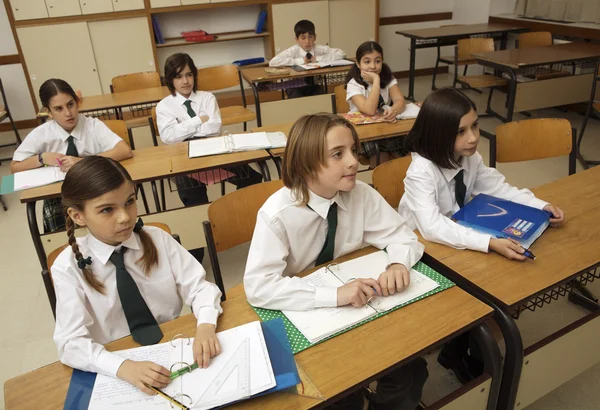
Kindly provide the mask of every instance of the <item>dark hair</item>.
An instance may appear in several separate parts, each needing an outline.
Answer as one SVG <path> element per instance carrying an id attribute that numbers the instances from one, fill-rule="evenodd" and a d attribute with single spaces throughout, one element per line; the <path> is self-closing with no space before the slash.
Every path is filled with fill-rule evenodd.
<path id="1" fill-rule="evenodd" d="M 173 84 L 174 79 L 185 67 L 187 65 L 191 71 L 194 79 L 193 90 L 195 93 L 197 90 L 197 75 L 198 71 L 192 58 L 187 53 L 177 53 L 168 57 L 165 63 L 164 70 L 164 74 L 167 86 L 172 95 L 175 95 L 176 91 Z"/>
<path id="2" fill-rule="evenodd" d="M 61 79 L 52 78 L 47 80 L 40 86 L 39 93 L 39 97 L 42 104 L 46 109 L 50 110 L 50 101 L 52 98 L 60 93 L 64 93 L 70 95 L 78 104 L 79 99 L 72 87 L 65 81 Z"/>
<path id="3" fill-rule="evenodd" d="M 301 34 L 307 33 L 314 36 L 315 34 L 315 24 L 308 20 L 301 20 L 296 23 L 294 27 L 294 31 L 296 38 L 300 37 Z"/>
<path id="4" fill-rule="evenodd" d="M 366 88 L 369 86 L 361 77 L 361 71 L 357 64 L 359 64 L 364 55 L 372 52 L 376 52 L 380 53 L 383 60 L 383 49 L 376 41 L 368 41 L 361 44 L 356 51 L 356 64 L 352 65 L 345 79 L 345 84 L 346 84 L 353 79 L 358 83 Z M 383 61 L 380 77 L 380 87 L 385 88 L 394 78 L 390 67 Z"/>
<path id="5" fill-rule="evenodd" d="M 90 268 L 85 266 L 84 258 L 80 251 L 75 238 L 75 223 L 66 211 L 69 207 L 83 212 L 86 201 L 93 199 L 113 190 L 117 189 L 127 182 L 132 183 L 131 177 L 122 165 L 118 162 L 106 157 L 96 156 L 90 156 L 76 163 L 68 172 L 61 188 L 62 200 L 66 215 L 66 225 L 68 237 L 68 242 L 83 273 L 84 279 L 98 292 L 103 293 L 104 286 L 93 274 Z M 158 265 L 158 255 L 157 250 L 150 236 L 143 229 L 138 233 L 145 253 L 137 262 L 141 262 L 147 275 L 152 267 Z"/>
<path id="6" fill-rule="evenodd" d="M 459 164 L 454 157 L 454 146 L 461 118 L 472 110 L 477 111 L 475 103 L 455 88 L 448 87 L 439 89 L 431 94 L 425 99 L 413 126 L 407 137 L 406 143 L 408 149 L 428 159 L 440 167 L 451 169 L 457 168 Z"/>

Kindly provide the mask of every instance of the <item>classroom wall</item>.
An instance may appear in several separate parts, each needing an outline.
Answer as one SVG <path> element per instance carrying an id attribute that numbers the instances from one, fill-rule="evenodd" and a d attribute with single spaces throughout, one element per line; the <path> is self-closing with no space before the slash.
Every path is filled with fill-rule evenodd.
<path id="1" fill-rule="evenodd" d="M 11 64 L 9 65 L 0 65 L 0 74 L 7 97 L 9 107 L 15 120 L 23 120 L 35 118 L 35 110 L 30 95 L 25 76 L 24 71 L 21 64 Z M 8 18 L 4 3 L 0 1 L 0 56 L 14 55 L 17 54 L 17 49 Z"/>
<path id="2" fill-rule="evenodd" d="M 512 14 L 517 0 L 490 0 L 490 16 L 501 14 Z"/>

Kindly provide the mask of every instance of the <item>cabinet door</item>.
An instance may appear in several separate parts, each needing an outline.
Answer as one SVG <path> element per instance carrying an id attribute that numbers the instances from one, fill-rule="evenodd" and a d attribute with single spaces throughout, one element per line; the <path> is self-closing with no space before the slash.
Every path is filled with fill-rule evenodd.
<path id="1" fill-rule="evenodd" d="M 143 9 L 144 9 L 144 0 L 112 0 L 113 2 L 113 7 L 115 12 L 120 11 Z"/>
<path id="2" fill-rule="evenodd" d="M 329 0 L 329 7 L 330 25 L 329 29 L 330 37 L 330 46 L 344 50 L 348 57 L 355 57 L 355 52 L 359 45 L 368 40 L 375 40 L 376 36 L 376 0 Z"/>
<path id="3" fill-rule="evenodd" d="M 33 88 L 38 99 L 38 89 L 44 81 L 50 78 L 60 78 L 65 80 L 76 90 L 81 90 L 84 96 L 98 95 L 102 93 L 89 34 L 86 22 L 17 28 L 17 32 Z M 69 47 L 64 47 L 67 38 Z"/>
<path id="4" fill-rule="evenodd" d="M 295 44 L 294 26 L 299 20 L 308 19 L 314 23 L 317 37 L 316 44 L 327 45 L 329 42 L 329 8 L 327 0 L 319 1 L 299 2 L 284 4 L 273 4 L 272 8 L 273 14 L 273 24 L 275 53 L 277 54 L 289 47 Z"/>
<path id="5" fill-rule="evenodd" d="M 151 35 L 146 17 L 137 17 L 129 19 L 98 21 L 88 23 L 90 36 L 98 69 L 102 89 L 104 93 L 110 93 L 110 86 L 113 77 L 136 72 L 156 71 L 151 40 Z"/>
<path id="6" fill-rule="evenodd" d="M 113 7 L 112 0 L 79 0 L 81 8 L 82 14 L 89 14 L 102 13 L 113 12 Z"/>
<path id="7" fill-rule="evenodd" d="M 202 4 L 206 3 L 210 3 L 210 0 L 181 0 L 181 4 L 184 5 Z"/>
<path id="8" fill-rule="evenodd" d="M 48 13 L 45 1 L 43 0 L 11 0 L 11 6 L 15 20 L 23 20 L 43 18 L 48 18 Z"/>
<path id="9" fill-rule="evenodd" d="M 46 3 L 48 10 L 49 17 L 58 17 L 74 15 L 80 15 L 82 14 L 80 5 L 78 0 L 46 0 Z"/>
<path id="10" fill-rule="evenodd" d="M 168 7 L 173 6 L 177 6 L 181 5 L 181 0 L 151 0 L 150 3 L 152 8 Z"/>

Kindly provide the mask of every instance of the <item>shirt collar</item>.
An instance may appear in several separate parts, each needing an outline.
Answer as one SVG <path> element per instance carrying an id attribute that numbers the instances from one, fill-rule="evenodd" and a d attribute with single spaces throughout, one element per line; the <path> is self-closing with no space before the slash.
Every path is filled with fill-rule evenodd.
<path id="1" fill-rule="evenodd" d="M 461 170 L 465 170 L 468 171 L 468 167 L 467 164 L 468 162 L 466 158 L 461 158 L 459 167 L 451 169 L 445 168 L 440 167 L 440 169 L 445 178 L 446 178 L 447 182 L 449 182 L 454 179 L 454 178 Z"/>
<path id="2" fill-rule="evenodd" d="M 132 232 L 131 236 L 126 240 L 119 245 L 115 246 L 107 244 L 101 241 L 96 238 L 91 234 L 87 234 L 87 244 L 90 250 L 99 261 L 104 265 L 105 265 L 115 250 L 120 250 L 122 246 L 124 246 L 130 249 L 139 250 L 141 249 L 138 239 L 138 235 Z"/>
<path id="3" fill-rule="evenodd" d="M 345 193 L 341 193 L 338 191 L 334 197 L 330 199 L 324 198 L 315 194 L 309 190 L 310 198 L 308 204 L 308 206 L 320 216 L 324 219 L 327 219 L 327 215 L 330 207 L 334 202 L 342 209 L 345 211 L 347 210 L 344 203 L 343 197 Z"/>
<path id="4" fill-rule="evenodd" d="M 64 142 L 66 142 L 69 136 L 73 136 L 75 139 L 80 140 L 82 136 L 85 118 L 83 115 L 79 114 L 77 123 L 73 130 L 69 133 L 63 128 L 55 121 L 56 132 L 57 132 L 60 138 Z"/>
<path id="5" fill-rule="evenodd" d="M 189 100 L 194 101 L 195 101 L 196 96 L 196 92 L 192 91 L 192 92 L 189 97 L 190 98 L 186 98 L 177 92 L 176 92 L 174 97 L 176 101 L 179 105 L 183 105 L 185 101 Z"/>

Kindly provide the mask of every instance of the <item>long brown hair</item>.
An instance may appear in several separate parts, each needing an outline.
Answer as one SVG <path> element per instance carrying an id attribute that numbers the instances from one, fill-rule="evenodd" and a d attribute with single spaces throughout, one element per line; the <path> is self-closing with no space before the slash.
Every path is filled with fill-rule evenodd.
<path id="1" fill-rule="evenodd" d="M 109 158 L 98 156 L 90 156 L 76 163 L 68 172 L 61 188 L 62 200 L 66 215 L 66 223 L 68 238 L 68 242 L 83 273 L 84 278 L 97 292 L 104 293 L 104 285 L 93 274 L 92 270 L 86 265 L 84 257 L 80 251 L 75 238 L 75 223 L 66 211 L 71 207 L 83 213 L 86 202 L 119 188 L 125 183 L 132 183 L 131 177 L 126 170 L 120 163 Z M 145 274 L 149 275 L 151 268 L 158 265 L 158 252 L 150 236 L 143 229 L 138 233 L 143 247 L 144 254 L 137 262 L 142 264 Z"/>
<path id="2" fill-rule="evenodd" d="M 331 128 L 338 126 L 347 127 L 351 131 L 357 151 L 359 147 L 359 140 L 354 126 L 341 116 L 327 113 L 319 113 L 303 116 L 296 121 L 291 128 L 283 159 L 282 178 L 284 185 L 291 190 L 295 198 L 302 205 L 308 204 L 310 198 L 307 180 L 317 180 L 317 175 L 321 168 L 326 165 L 327 134 Z"/>

